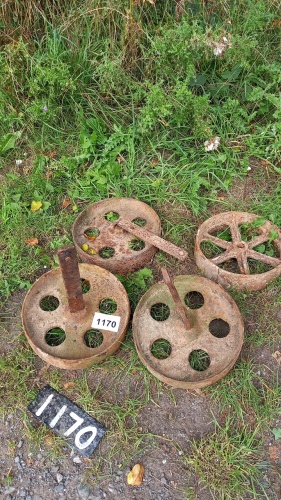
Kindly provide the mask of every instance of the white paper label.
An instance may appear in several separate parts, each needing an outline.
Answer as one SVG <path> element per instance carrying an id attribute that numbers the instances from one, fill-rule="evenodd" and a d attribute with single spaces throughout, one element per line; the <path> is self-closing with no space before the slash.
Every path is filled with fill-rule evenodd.
<path id="1" fill-rule="evenodd" d="M 105 330 L 113 332 L 118 332 L 119 327 L 120 323 L 121 317 L 113 315 L 104 314 L 102 313 L 96 312 L 94 316 L 92 324 L 92 328 L 95 328 L 101 330 Z"/>

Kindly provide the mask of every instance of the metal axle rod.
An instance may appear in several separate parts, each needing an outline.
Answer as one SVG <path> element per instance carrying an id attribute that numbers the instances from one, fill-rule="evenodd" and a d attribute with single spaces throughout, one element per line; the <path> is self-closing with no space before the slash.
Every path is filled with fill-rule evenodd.
<path id="1" fill-rule="evenodd" d="M 188 253 L 184 250 L 169 242 L 149 231 L 123 218 L 121 218 L 115 223 L 124 230 L 134 235 L 144 241 L 173 256 L 182 261 L 183 261 L 188 257 Z"/>
<path id="2" fill-rule="evenodd" d="M 64 284 L 66 290 L 70 312 L 75 313 L 84 309 L 85 305 L 84 303 L 81 283 L 79 271 L 78 262 L 76 251 L 74 246 L 64 248 L 60 249 L 57 254 L 58 256 Z"/>
<path id="3" fill-rule="evenodd" d="M 179 294 L 166 269 L 165 268 L 161 268 L 163 279 L 165 283 L 168 287 L 178 311 L 179 315 L 187 330 L 190 330 L 191 328 L 190 322 L 187 316 L 187 312 L 181 301 Z"/>

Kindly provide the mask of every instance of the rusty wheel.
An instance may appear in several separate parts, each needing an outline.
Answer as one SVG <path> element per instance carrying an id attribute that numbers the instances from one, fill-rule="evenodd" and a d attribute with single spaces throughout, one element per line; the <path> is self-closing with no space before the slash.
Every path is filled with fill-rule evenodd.
<path id="1" fill-rule="evenodd" d="M 161 227 L 159 218 L 155 211 L 148 205 L 138 200 L 127 198 L 111 198 L 96 203 L 89 207 L 80 214 L 73 225 L 73 239 L 78 253 L 82 261 L 98 265 L 113 272 L 123 274 L 137 270 L 145 266 L 152 258 L 157 251 L 156 247 L 137 238 L 125 230 L 118 226 L 118 220 L 123 218 L 159 236 L 161 233 Z"/>
<path id="2" fill-rule="evenodd" d="M 22 322 L 28 341 L 35 352 L 46 362 L 57 367 L 67 369 L 79 369 L 87 367 L 99 362 L 117 350 L 125 335 L 130 314 L 128 297 L 123 286 L 117 278 L 105 269 L 87 264 L 79 264 L 79 270 L 83 294 L 83 309 L 71 313 L 69 309 L 69 301 L 65 287 L 61 269 L 51 270 L 40 278 L 31 288 L 24 301 L 22 311 Z M 121 318 L 119 328 L 116 333 L 102 328 L 92 328 L 93 317 L 96 312 L 118 316 Z"/>
<path id="3" fill-rule="evenodd" d="M 243 212 L 227 212 L 213 216 L 200 226 L 197 233 L 195 245 L 195 259 L 198 266 L 207 277 L 227 288 L 231 287 L 242 290 L 260 290 L 267 286 L 269 282 L 281 275 L 281 232 L 278 227 L 256 215 Z"/>
<path id="4" fill-rule="evenodd" d="M 243 320 L 236 304 L 223 288 L 205 278 L 183 275 L 175 278 L 174 285 L 182 304 L 186 308 L 189 327 L 187 328 L 179 314 L 178 309 L 166 284 L 159 283 L 151 287 L 142 298 L 135 311 L 133 321 L 133 337 L 138 354 L 141 360 L 151 373 L 162 381 L 175 387 L 184 389 L 205 387 L 217 381 L 226 375 L 236 362 L 242 347 L 244 336 Z"/>

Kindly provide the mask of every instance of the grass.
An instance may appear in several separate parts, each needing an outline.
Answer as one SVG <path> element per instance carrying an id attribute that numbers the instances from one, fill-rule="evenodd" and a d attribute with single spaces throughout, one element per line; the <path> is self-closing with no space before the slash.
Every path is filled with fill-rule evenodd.
<path id="1" fill-rule="evenodd" d="M 218 425 L 214 433 L 209 435 L 198 442 L 193 442 L 191 456 L 186 458 L 186 463 L 194 468 L 201 481 L 207 485 L 213 493 L 215 498 L 236 499 L 244 499 L 247 494 L 251 494 L 251 498 L 258 498 L 257 485 L 259 483 L 260 473 L 257 463 L 260 443 L 257 437 L 257 431 L 248 430 L 245 426 L 238 434 L 234 420 L 229 418 L 222 427 Z"/>
<path id="2" fill-rule="evenodd" d="M 1 5 L 0 65 L 2 78 L 0 84 L 0 276 L 1 326 L 8 322 L 5 305 L 11 295 L 27 288 L 45 272 L 58 266 L 57 250 L 72 242 L 71 227 L 78 214 L 89 205 L 108 197 L 133 197 L 150 204 L 160 216 L 164 237 L 189 251 L 190 262 L 183 264 L 160 252 L 147 267 L 120 279 L 127 290 L 133 312 L 142 295 L 160 275 L 160 267 L 164 265 L 176 274 L 186 274 L 193 270 L 193 243 L 197 228 L 203 220 L 220 211 L 237 210 L 249 211 L 280 226 L 280 116 L 280 7 L 278 1 L 252 0 L 206 2 L 199 0 L 186 2 L 182 13 L 174 0 L 144 1 L 99 0 L 43 2 L 9 0 Z M 278 313 L 280 306 L 280 278 L 260 292 L 231 292 L 245 320 L 245 345 L 241 359 L 224 379 L 203 391 L 214 409 L 219 408 L 225 419 L 217 423 L 215 432 L 194 442 L 181 461 L 208 486 L 216 498 L 257 498 L 262 492 L 258 467 L 265 436 L 278 412 L 280 395 L 273 365 L 271 381 L 265 380 L 250 357 L 258 349 L 278 350 L 280 341 Z M 168 389 L 151 376 L 138 360 L 129 331 L 126 341 L 117 355 L 85 372 L 73 375 L 73 387 L 65 389 L 68 380 L 64 372 L 52 368 L 43 373 L 40 383 L 49 383 L 106 424 L 109 430 L 108 440 L 91 470 L 99 478 L 108 473 L 105 464 L 125 463 L 156 439 L 138 430 L 137 418 L 150 400 L 156 400 L 160 391 L 167 393 Z M 21 410 L 25 417 L 27 434 L 35 445 L 39 434 L 28 423 L 25 406 L 36 395 L 38 374 L 33 353 L 21 338 L 18 347 L 2 356 L 0 362 L 2 413 Z M 209 361 L 204 350 L 194 350 L 192 362 L 195 370 L 204 371 Z M 164 359 L 170 355 L 171 348 L 164 339 L 159 339 L 152 348 L 156 358 Z M 169 313 L 166 305 L 159 302 L 150 312 L 156 321 L 163 322 Z M 187 306 L 200 312 L 203 300 L 195 290 L 185 299 Z M 109 296 L 99 307 L 101 312 L 114 315 L 115 305 Z M 203 250 L 211 258 L 222 250 L 208 242 Z M 95 347 L 102 339 L 96 332 L 90 331 L 86 341 Z M 276 251 L 272 237 L 259 251 L 269 254 Z M 206 151 L 206 141 L 219 137 L 217 150 Z M 50 295 L 43 305 L 44 310 L 54 309 L 57 301 Z M 241 228 L 244 239 L 251 239 L 256 227 Z M 90 242 L 99 235 L 93 226 L 84 232 Z M 132 238 L 131 247 L 137 252 L 142 249 L 143 241 Z M 106 247 L 100 251 L 103 258 L 110 259 L 115 249 Z M 60 440 L 55 437 L 49 451 L 60 449 Z M 108 212 L 106 219 L 114 222 L 119 218 L 116 212 Z M 230 238 L 227 227 L 219 236 L 223 239 Z M 137 217 L 133 221 L 142 227 L 146 221 Z M 82 284 L 84 294 L 90 289 L 85 279 Z M 225 40 L 221 56 L 214 54 Z M 262 272 L 266 269 L 255 265 L 251 271 Z M 50 342 L 61 341 L 54 331 Z"/>

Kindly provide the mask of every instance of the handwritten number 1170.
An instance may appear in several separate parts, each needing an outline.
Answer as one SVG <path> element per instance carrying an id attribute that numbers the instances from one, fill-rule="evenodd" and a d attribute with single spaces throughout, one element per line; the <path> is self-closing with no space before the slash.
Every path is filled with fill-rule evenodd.
<path id="1" fill-rule="evenodd" d="M 98 318 L 97 320 L 97 324 L 100 325 L 109 327 L 110 325 L 113 328 L 117 327 L 116 326 L 116 321 L 114 321 L 107 319 L 107 320 Z"/>

